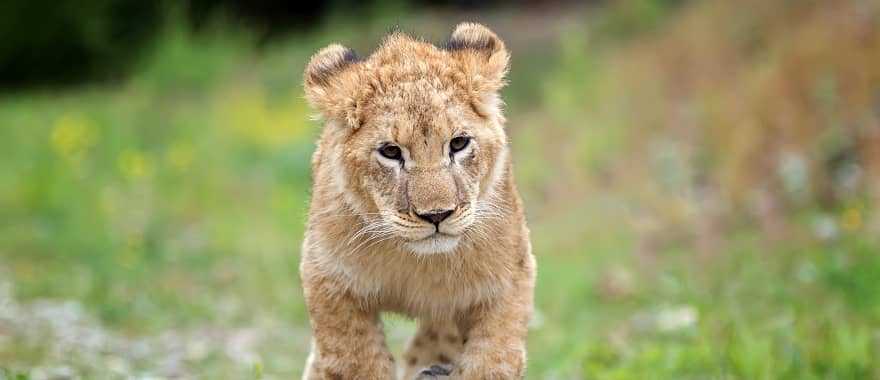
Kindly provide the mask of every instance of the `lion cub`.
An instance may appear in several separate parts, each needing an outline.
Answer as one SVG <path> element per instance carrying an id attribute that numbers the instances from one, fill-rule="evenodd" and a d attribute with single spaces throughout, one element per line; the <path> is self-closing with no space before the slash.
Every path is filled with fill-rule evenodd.
<path id="1" fill-rule="evenodd" d="M 385 344 L 379 312 L 392 312 L 418 319 L 420 325 L 401 362 L 403 379 L 443 377 L 458 379 L 520 379 L 525 372 L 527 323 L 531 316 L 536 266 L 531 250 L 523 209 L 514 181 L 499 96 L 510 58 L 503 42 L 490 30 L 479 24 L 463 23 L 457 26 L 446 44 L 439 47 L 398 32 L 391 33 L 374 53 L 362 60 L 346 47 L 331 44 L 314 55 L 305 71 L 304 86 L 307 99 L 322 115 L 326 122 L 312 161 L 314 185 L 300 271 L 314 337 L 304 379 L 396 379 L 395 361 Z"/>

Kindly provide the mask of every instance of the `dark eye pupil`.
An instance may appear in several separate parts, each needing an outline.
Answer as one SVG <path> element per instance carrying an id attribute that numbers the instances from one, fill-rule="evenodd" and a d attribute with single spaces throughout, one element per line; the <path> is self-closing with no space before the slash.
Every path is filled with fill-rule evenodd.
<path id="1" fill-rule="evenodd" d="M 469 139 L 470 138 L 465 137 L 461 136 L 463 137 L 459 137 L 453 138 L 450 142 L 450 147 L 453 152 L 459 151 L 463 149 L 468 145 Z"/>
<path id="2" fill-rule="evenodd" d="M 385 157 L 391 159 L 399 159 L 401 156 L 401 151 L 399 147 L 392 145 L 388 145 L 380 148 L 380 153 Z"/>

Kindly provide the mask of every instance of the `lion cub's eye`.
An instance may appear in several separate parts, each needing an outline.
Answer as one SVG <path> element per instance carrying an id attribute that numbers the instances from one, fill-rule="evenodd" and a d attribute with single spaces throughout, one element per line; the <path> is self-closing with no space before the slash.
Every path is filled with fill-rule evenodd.
<path id="1" fill-rule="evenodd" d="M 451 152 L 455 153 L 462 150 L 468 146 L 470 142 L 470 137 L 464 136 L 460 136 L 452 139 L 449 144 Z"/>
<path id="2" fill-rule="evenodd" d="M 402 160 L 402 151 L 397 145 L 387 144 L 379 148 L 379 152 L 383 157 L 394 160 Z"/>

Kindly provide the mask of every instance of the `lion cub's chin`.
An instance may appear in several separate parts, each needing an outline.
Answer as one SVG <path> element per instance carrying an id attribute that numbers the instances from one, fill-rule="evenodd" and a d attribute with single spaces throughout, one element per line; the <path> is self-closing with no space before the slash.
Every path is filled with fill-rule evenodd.
<path id="1" fill-rule="evenodd" d="M 419 240 L 407 242 L 406 241 L 405 246 L 414 253 L 420 255 L 426 255 L 451 252 L 457 247 L 460 240 L 460 236 L 455 236 L 443 234 L 433 234 L 433 235 Z"/>

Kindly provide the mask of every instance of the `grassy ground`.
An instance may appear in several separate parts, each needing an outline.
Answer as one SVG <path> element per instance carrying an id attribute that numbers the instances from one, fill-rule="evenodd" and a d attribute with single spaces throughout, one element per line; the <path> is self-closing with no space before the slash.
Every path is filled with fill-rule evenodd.
<path id="1" fill-rule="evenodd" d="M 743 15 L 718 2 L 633 1 L 601 10 L 575 8 L 534 12 L 500 11 L 479 17 L 506 37 L 515 55 L 510 88 L 505 92 L 518 179 L 526 201 L 539 268 L 536 315 L 530 337 L 529 379 L 847 379 L 880 378 L 880 232 L 871 184 L 877 179 L 870 157 L 855 162 L 860 176 L 817 180 L 815 167 L 850 145 L 868 152 L 876 146 L 839 125 L 880 125 L 864 105 L 880 86 L 878 7 L 855 0 L 834 9 L 812 5 L 756 6 Z M 310 155 L 318 128 L 301 96 L 300 72 L 310 53 L 333 41 L 347 41 L 362 53 L 370 50 L 390 24 L 403 20 L 404 27 L 439 40 L 457 20 L 475 15 L 441 14 L 406 17 L 384 8 L 368 23 L 332 22 L 321 31 L 256 48 L 248 35 L 222 28 L 195 36 L 180 28 L 169 28 L 132 77 L 116 84 L 5 95 L 0 108 L 0 378 L 114 377 L 296 378 L 306 355 L 309 331 L 297 275 L 298 251 L 308 199 Z M 397 350 L 413 326 L 408 320 L 387 317 L 388 337 Z M 799 103 L 783 96 L 814 75 L 816 96 Z M 797 123 L 779 122 L 768 109 L 780 110 Z M 769 173 L 763 155 L 782 159 Z M 835 199 L 822 202 L 826 186 Z M 856 33 L 865 45 L 850 43 Z"/>

